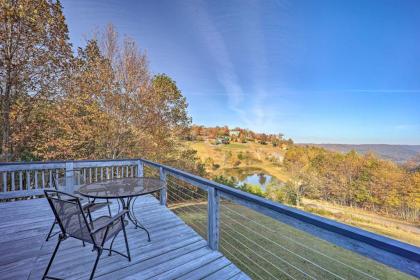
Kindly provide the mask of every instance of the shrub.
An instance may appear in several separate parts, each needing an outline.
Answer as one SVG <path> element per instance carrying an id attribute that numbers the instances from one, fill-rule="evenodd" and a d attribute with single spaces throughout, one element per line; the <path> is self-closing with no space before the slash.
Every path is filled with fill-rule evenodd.
<path id="1" fill-rule="evenodd" d="M 265 195 L 264 191 L 257 185 L 249 184 L 245 183 L 239 186 L 238 185 L 238 189 L 240 189 L 246 192 L 248 192 L 255 195 L 259 196 L 264 197 Z"/>
<path id="2" fill-rule="evenodd" d="M 214 181 L 231 187 L 236 187 L 237 183 L 237 182 L 234 177 L 226 177 L 222 175 L 220 175 L 213 178 Z"/>
<path id="3" fill-rule="evenodd" d="M 220 168 L 220 164 L 212 164 L 212 169 L 215 170 L 219 169 Z"/>

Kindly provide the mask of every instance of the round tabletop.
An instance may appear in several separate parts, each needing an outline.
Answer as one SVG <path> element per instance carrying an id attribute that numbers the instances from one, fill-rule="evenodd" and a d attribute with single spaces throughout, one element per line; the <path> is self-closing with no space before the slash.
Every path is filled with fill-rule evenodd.
<path id="1" fill-rule="evenodd" d="M 159 191 L 164 187 L 164 182 L 160 179 L 144 177 L 136 177 L 132 178 L 124 178 L 107 180 L 84 185 L 83 185 L 76 191 L 81 195 L 92 198 L 100 198 L 107 199 L 124 198 L 138 196 L 148 194 Z"/>

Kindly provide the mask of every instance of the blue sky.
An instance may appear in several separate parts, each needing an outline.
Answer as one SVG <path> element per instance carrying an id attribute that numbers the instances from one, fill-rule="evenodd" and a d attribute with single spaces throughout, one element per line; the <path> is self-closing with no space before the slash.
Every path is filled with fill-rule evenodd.
<path id="1" fill-rule="evenodd" d="M 62 0 L 70 32 L 70 38 L 74 46 L 83 46 L 94 30 L 112 22 L 121 34 L 133 37 L 142 49 L 146 49 L 150 60 L 151 68 L 154 73 L 165 73 L 174 78 L 189 102 L 189 111 L 195 123 L 209 126 L 224 125 L 245 127 L 261 132 L 282 133 L 298 142 L 333 143 L 367 143 L 420 144 L 420 0 L 355 0 L 351 1 L 323 0 L 316 1 L 308 0 L 270 0 L 250 1 L 246 0 L 212 1 L 189 0 L 145 1 L 106 1 Z"/>

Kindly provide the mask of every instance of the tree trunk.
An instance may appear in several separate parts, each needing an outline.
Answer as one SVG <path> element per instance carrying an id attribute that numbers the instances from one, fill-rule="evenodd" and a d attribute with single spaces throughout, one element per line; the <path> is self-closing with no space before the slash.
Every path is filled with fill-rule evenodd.
<path id="1" fill-rule="evenodd" d="M 1 153 L 1 160 L 5 161 L 9 161 L 10 159 L 10 95 L 11 87 L 10 83 L 7 83 L 5 88 L 4 97 L 1 110 L 2 110 L 2 132 Z"/>

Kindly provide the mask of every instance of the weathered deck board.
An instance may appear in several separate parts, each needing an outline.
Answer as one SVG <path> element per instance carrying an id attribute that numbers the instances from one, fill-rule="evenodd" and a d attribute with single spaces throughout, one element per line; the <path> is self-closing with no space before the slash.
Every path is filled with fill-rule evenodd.
<path id="1" fill-rule="evenodd" d="M 116 254 L 109 256 L 105 253 L 101 257 L 95 276 L 98 279 L 201 279 L 207 277 L 211 279 L 228 279 L 233 277 L 248 278 L 240 270 L 220 253 L 209 249 L 205 240 L 189 227 L 177 216 L 167 208 L 160 205 L 158 201 L 152 196 L 146 196 L 138 199 L 136 203 L 136 214 L 144 225 L 149 229 L 152 241 L 148 242 L 145 232 L 129 224 L 127 232 L 132 258 L 131 262 Z M 35 199 L 8 203 L 0 203 L 0 279 L 40 279 L 56 243 L 56 237 L 45 243 L 45 238 L 54 219 L 46 199 Z M 51 269 L 50 275 L 71 279 L 86 279 L 91 271 L 96 254 L 89 245 L 83 247 L 80 241 L 71 238 L 63 242 Z M 125 253 L 125 247 L 122 236 L 118 236 L 113 248 Z M 112 207 L 113 214 L 117 212 L 118 208 L 117 204 L 113 202 Z M 107 210 L 103 209 L 94 215 L 107 215 Z"/>

